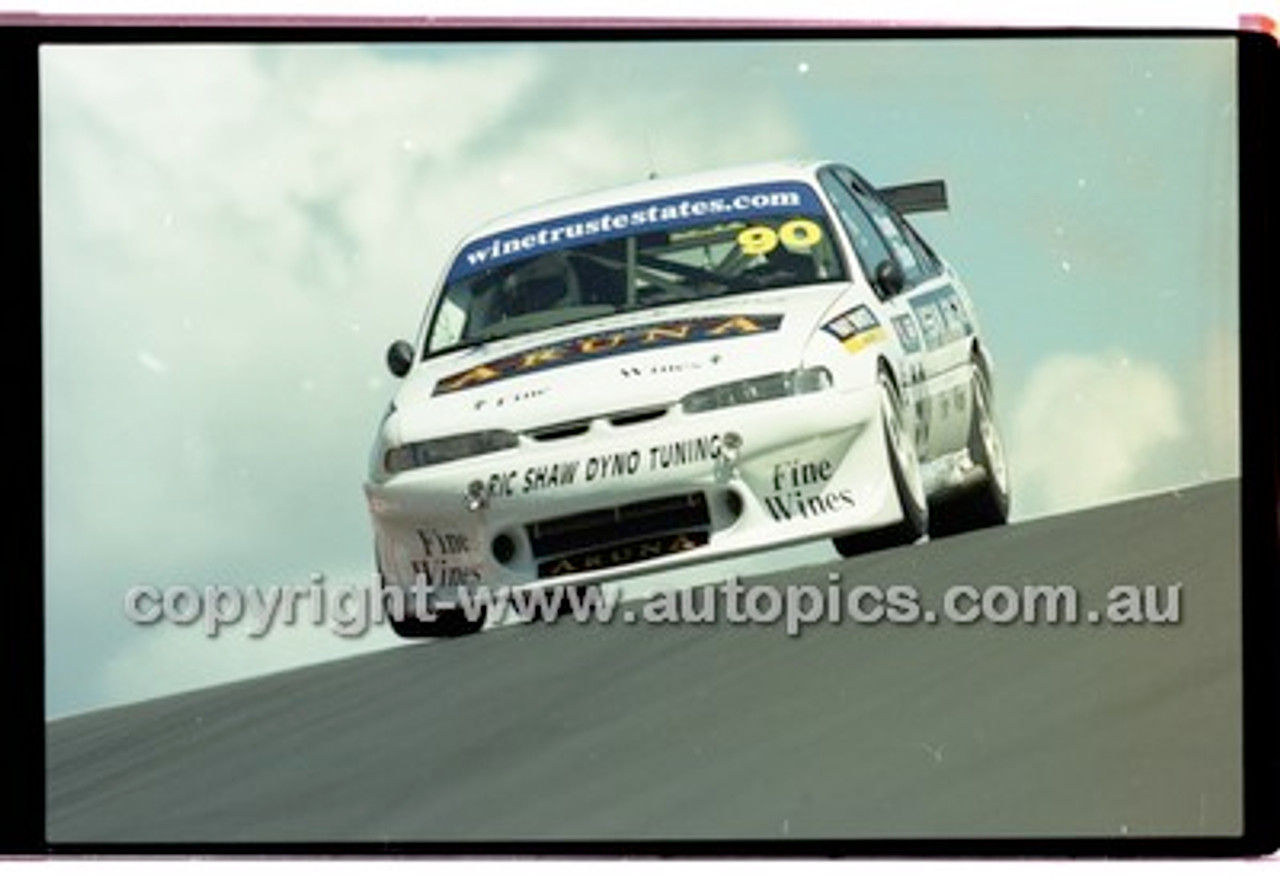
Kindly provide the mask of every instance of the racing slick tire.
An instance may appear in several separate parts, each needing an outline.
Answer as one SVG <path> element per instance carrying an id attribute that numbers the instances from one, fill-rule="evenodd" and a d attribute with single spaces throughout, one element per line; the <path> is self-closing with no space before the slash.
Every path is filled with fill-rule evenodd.
<path id="1" fill-rule="evenodd" d="M 968 445 L 969 456 L 974 465 L 981 468 L 981 479 L 976 483 L 932 503 L 930 532 L 933 537 L 952 535 L 1007 523 L 1011 497 L 1009 474 L 1002 441 L 992 410 L 989 383 L 983 370 L 975 365 L 971 389 L 972 403 Z"/>
<path id="2" fill-rule="evenodd" d="M 460 637 L 476 633 L 482 629 L 487 616 L 483 613 L 473 620 L 461 607 L 437 608 L 431 621 L 414 616 L 411 603 L 406 599 L 401 605 L 393 604 L 388 598 L 383 601 L 383 608 L 387 621 L 397 636 L 406 639 L 447 638 Z M 379 585 L 386 586 L 387 582 L 379 559 Z M 378 558 L 377 549 L 373 554 Z"/>
<path id="3" fill-rule="evenodd" d="M 436 611 L 434 619 L 425 620 L 409 615 L 398 617 L 388 611 L 388 621 L 397 636 L 405 639 L 450 638 L 462 637 L 481 631 L 486 617 L 470 618 L 465 611 L 459 608 L 449 608 Z"/>
<path id="4" fill-rule="evenodd" d="M 840 555 L 850 557 L 902 545 L 911 544 L 924 535 L 928 529 L 929 513 L 913 437 L 902 425 L 900 400 L 896 388 L 883 369 L 877 379 L 881 403 L 882 423 L 894 489 L 904 517 L 899 522 L 870 530 L 834 537 L 833 542 Z"/>

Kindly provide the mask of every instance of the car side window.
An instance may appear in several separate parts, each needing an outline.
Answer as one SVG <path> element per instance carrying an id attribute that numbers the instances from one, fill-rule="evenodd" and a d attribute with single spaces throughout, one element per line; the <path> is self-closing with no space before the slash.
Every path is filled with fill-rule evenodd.
<path id="1" fill-rule="evenodd" d="M 836 211 L 839 221 L 849 237 L 865 277 L 874 284 L 876 268 L 884 261 L 894 259 L 884 239 L 877 231 L 872 219 L 859 204 L 852 191 L 830 172 L 825 172 L 820 175 L 821 182 Z"/>
<path id="2" fill-rule="evenodd" d="M 928 275 L 935 275 L 943 272 L 944 266 L 933 250 L 914 228 L 902 217 L 895 215 L 900 228 L 903 232 L 908 244 L 916 253 Z"/>
<path id="3" fill-rule="evenodd" d="M 848 182 L 859 204 L 864 208 L 887 243 L 903 273 L 904 280 L 907 287 L 913 286 L 936 274 L 940 268 L 935 258 L 927 249 L 923 248 L 919 239 L 882 201 L 865 190 L 854 181 Z"/>

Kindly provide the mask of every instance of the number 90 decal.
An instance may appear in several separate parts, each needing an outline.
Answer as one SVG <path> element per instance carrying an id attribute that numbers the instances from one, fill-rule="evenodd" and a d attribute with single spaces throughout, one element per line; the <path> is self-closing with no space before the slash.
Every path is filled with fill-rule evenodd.
<path id="1" fill-rule="evenodd" d="M 784 223 L 775 230 L 771 227 L 760 225 L 752 226 L 740 231 L 737 237 L 737 243 L 744 255 L 764 255 L 774 250 L 780 243 L 790 249 L 808 249 L 822 240 L 822 228 L 815 222 L 801 217 Z"/>

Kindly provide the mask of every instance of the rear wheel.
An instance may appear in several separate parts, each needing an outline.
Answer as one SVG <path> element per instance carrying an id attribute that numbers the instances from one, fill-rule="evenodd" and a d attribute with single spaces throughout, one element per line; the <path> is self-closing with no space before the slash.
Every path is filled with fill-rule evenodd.
<path id="1" fill-rule="evenodd" d="M 960 533 L 1007 523 L 1011 497 L 1009 473 L 1002 441 L 994 419 L 988 382 L 983 371 L 975 367 L 971 389 L 972 402 L 968 449 L 969 455 L 974 465 L 981 468 L 981 477 L 977 482 L 935 503 L 932 509 L 931 534 L 937 536 Z"/>
<path id="2" fill-rule="evenodd" d="M 901 545 L 908 545 L 924 535 L 928 527 L 929 515 L 914 440 L 902 423 L 900 402 L 896 389 L 887 375 L 882 371 L 878 377 L 884 438 L 887 449 L 893 485 L 903 516 L 900 522 L 866 531 L 833 538 L 836 549 L 842 556 L 849 557 Z"/>

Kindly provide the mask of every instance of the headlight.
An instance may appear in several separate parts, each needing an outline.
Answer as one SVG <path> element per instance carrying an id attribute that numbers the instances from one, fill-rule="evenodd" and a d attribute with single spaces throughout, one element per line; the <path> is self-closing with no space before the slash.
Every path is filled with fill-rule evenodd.
<path id="1" fill-rule="evenodd" d="M 388 473 L 395 473 L 512 448 L 518 444 L 518 438 L 514 433 L 503 430 L 491 430 L 415 442 L 386 450 L 384 457 L 384 465 Z"/>
<path id="2" fill-rule="evenodd" d="M 817 366 L 790 371 L 758 376 L 698 390 L 685 396 L 680 402 L 685 412 L 694 413 L 707 411 L 824 390 L 832 385 L 831 373 L 825 367 Z"/>

